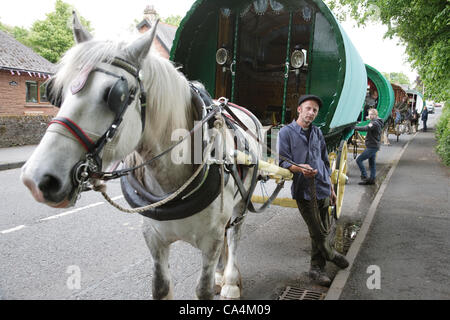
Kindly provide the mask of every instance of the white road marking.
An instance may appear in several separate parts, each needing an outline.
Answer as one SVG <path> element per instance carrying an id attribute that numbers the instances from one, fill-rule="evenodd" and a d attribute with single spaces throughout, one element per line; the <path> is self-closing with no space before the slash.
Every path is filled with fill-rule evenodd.
<path id="1" fill-rule="evenodd" d="M 60 218 L 67 215 L 81 211 L 98 206 L 103 204 L 106 202 L 99 202 L 83 207 L 79 208 L 69 211 L 59 214 L 42 219 L 38 220 L 41 221 L 46 221 Z"/>
<path id="2" fill-rule="evenodd" d="M 93 208 L 106 203 L 107 202 L 99 202 L 87 206 L 69 211 L 56 215 L 52 216 L 39 220 L 40 221 L 46 221 L 56 219 L 74 213 L 87 209 Z M 111 199 L 114 201 L 118 200 L 122 198 L 123 198 L 123 194 L 122 196 L 118 196 Z"/>
<path id="3" fill-rule="evenodd" d="M 21 226 L 17 226 L 17 227 L 6 230 L 0 232 L 1 234 L 5 234 L 20 230 L 26 227 L 25 225 L 19 225 Z"/>
<path id="4" fill-rule="evenodd" d="M 45 218 L 39 220 L 39 222 L 42 222 L 57 219 L 68 215 L 88 209 L 99 206 L 106 203 L 107 202 L 99 202 L 83 207 L 72 210 L 59 214 Z M 9 229 L 1 231 L 0 230 L 0 234 L 6 234 L 21 230 L 22 229 L 26 228 L 26 225 L 22 225 Z M 125 197 L 123 195 L 112 198 L 113 202 L 121 199 Z"/>

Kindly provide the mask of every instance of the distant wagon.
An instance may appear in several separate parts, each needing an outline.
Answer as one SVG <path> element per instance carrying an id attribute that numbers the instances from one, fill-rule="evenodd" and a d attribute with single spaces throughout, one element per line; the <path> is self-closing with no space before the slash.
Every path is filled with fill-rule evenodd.
<path id="1" fill-rule="evenodd" d="M 406 91 L 406 92 L 408 96 L 408 102 L 411 107 L 416 109 L 416 111 L 420 114 L 426 104 L 423 96 L 421 93 L 415 90 L 410 90 L 412 89 Z"/>

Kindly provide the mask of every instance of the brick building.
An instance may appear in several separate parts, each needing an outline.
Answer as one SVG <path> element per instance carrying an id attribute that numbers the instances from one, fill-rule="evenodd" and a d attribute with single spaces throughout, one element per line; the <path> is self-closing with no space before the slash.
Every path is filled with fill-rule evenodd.
<path id="1" fill-rule="evenodd" d="M 0 31 L 0 115 L 56 115 L 56 109 L 47 101 L 43 84 L 55 72 L 55 66 L 29 48 L 19 42 L 7 33 Z"/>
<path id="2" fill-rule="evenodd" d="M 153 45 L 154 47 L 160 55 L 168 59 L 170 55 L 170 51 L 172 47 L 173 40 L 174 40 L 177 28 L 176 26 L 173 26 L 160 21 L 158 27 L 155 39 Z M 153 6 L 149 5 L 144 11 L 144 18 L 137 26 L 138 31 L 141 33 L 148 31 L 156 20 L 158 16 L 156 11 Z"/>

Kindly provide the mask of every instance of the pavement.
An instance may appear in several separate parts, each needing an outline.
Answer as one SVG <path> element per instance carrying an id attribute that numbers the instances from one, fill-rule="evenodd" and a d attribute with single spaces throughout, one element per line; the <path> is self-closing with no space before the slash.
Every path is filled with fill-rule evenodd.
<path id="1" fill-rule="evenodd" d="M 449 253 L 450 241 L 449 231 L 450 227 L 450 169 L 442 164 L 434 150 L 436 142 L 433 129 L 426 132 L 420 132 L 406 145 L 400 158 L 392 167 L 371 204 L 367 203 L 368 212 L 358 235 L 352 244 L 347 256 L 351 264 L 347 269 L 338 272 L 327 294 L 326 300 L 450 300 L 450 257 Z"/>
<path id="2" fill-rule="evenodd" d="M 369 198 L 374 186 L 358 186 L 356 180 L 359 174 L 353 160 L 351 164 L 351 185 L 347 186 L 346 199 L 361 198 L 361 202 L 346 200 L 347 212 L 353 212 L 353 216 L 343 217 L 351 222 L 360 219 L 362 225 L 347 254 L 351 264 L 346 270 L 330 270 L 336 275 L 326 295 L 326 300 L 429 299 L 450 299 L 450 257 L 448 249 L 450 245 L 449 186 L 450 169 L 443 165 L 434 151 L 435 140 L 432 126 L 429 132 L 420 132 L 413 136 L 408 136 L 408 141 L 403 148 L 393 146 L 382 149 L 387 151 L 380 154 L 379 183 L 376 187 L 377 192 Z M 309 283 L 305 275 L 309 262 L 309 244 L 306 227 L 297 213 L 286 208 L 276 208 L 271 212 L 251 217 L 245 228 L 251 231 L 256 229 L 251 235 L 243 237 L 241 260 L 247 260 L 240 270 L 245 274 L 253 275 L 256 271 L 255 279 L 247 282 L 247 293 L 242 298 L 263 299 L 276 299 L 277 295 L 273 295 L 273 288 L 279 286 L 278 293 L 284 288 L 280 283 L 296 285 Z M 30 156 L 36 146 L 24 146 L 9 148 L 0 148 L 0 170 L 4 170 L 21 167 Z M 262 270 L 255 270 L 254 266 L 261 263 L 261 257 L 270 258 L 273 254 L 275 259 L 268 259 L 267 269 L 278 275 L 268 282 Z M 278 234 L 282 230 L 290 237 L 267 237 L 267 234 Z M 179 286 L 178 291 L 183 292 L 188 291 L 183 281 Z M 265 228 L 258 231 L 255 226 L 260 219 Z M 254 252 L 256 243 L 261 251 Z M 312 288 L 320 290 L 325 293 L 326 288 Z M 293 229 L 286 228 L 286 221 Z M 296 246 L 304 242 L 300 248 Z M 279 265 L 273 263 L 278 260 Z"/>
<path id="3" fill-rule="evenodd" d="M 6 170 L 18 168 L 22 167 L 25 162 L 29 158 L 36 147 L 36 145 L 30 145 L 26 146 L 21 146 L 6 148 L 0 148 L 0 170 Z"/>

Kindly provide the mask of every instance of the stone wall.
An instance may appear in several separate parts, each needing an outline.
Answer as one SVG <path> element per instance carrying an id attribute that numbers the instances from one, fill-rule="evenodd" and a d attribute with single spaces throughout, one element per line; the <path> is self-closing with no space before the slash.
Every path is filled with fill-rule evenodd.
<path id="1" fill-rule="evenodd" d="M 38 115 L 30 115 L 28 116 L 0 116 L 0 147 L 8 147 L 17 146 L 38 144 L 44 135 L 48 125 L 52 118 L 52 116 Z"/>

